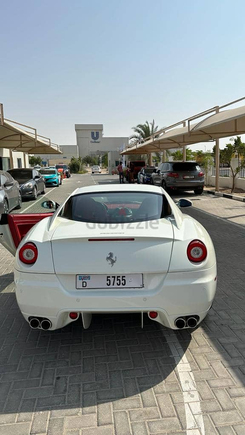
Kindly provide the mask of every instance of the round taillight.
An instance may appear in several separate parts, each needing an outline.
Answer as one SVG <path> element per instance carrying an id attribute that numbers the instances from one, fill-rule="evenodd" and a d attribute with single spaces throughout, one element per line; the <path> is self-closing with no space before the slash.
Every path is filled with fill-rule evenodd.
<path id="1" fill-rule="evenodd" d="M 205 260 L 207 256 L 207 249 L 205 245 L 202 241 L 198 240 L 193 240 L 193 241 L 189 243 L 187 250 L 187 255 L 189 260 L 196 263 L 201 262 Z"/>
<path id="2" fill-rule="evenodd" d="M 150 311 L 152 312 L 149 312 L 149 317 L 152 319 L 156 319 L 158 317 L 158 313 L 154 311 Z"/>
<path id="3" fill-rule="evenodd" d="M 19 252 L 19 260 L 25 264 L 33 264 L 36 262 L 38 255 L 38 250 L 35 244 L 33 243 L 26 243 L 26 244 L 22 246 Z"/>
<path id="4" fill-rule="evenodd" d="M 78 317 L 78 313 L 76 312 L 70 312 L 69 315 L 69 317 L 73 320 L 77 319 Z"/>

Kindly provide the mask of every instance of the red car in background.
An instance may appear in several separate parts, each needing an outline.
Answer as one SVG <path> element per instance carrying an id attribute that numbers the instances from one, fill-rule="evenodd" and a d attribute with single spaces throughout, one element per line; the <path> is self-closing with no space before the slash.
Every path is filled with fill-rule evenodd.
<path id="1" fill-rule="evenodd" d="M 69 178 L 71 176 L 70 171 L 67 165 L 63 164 L 58 164 L 55 166 L 59 173 L 61 173 L 63 179 L 64 178 Z"/>
<path id="2" fill-rule="evenodd" d="M 127 169 L 126 177 L 127 181 L 131 182 L 133 181 L 132 178 L 135 179 L 137 179 L 138 175 L 138 173 L 142 168 L 146 166 L 146 162 L 142 160 L 138 160 L 140 161 L 132 161 L 128 162 Z M 131 178 L 130 176 L 131 174 Z"/>

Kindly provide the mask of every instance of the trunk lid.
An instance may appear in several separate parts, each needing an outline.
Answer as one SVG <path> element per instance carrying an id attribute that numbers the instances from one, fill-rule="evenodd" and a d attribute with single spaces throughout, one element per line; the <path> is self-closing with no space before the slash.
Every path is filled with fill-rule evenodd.
<path id="1" fill-rule="evenodd" d="M 171 222 L 167 219 L 163 219 L 155 221 L 141 222 L 126 224 L 94 224 L 72 221 L 62 218 L 56 218 L 60 220 L 51 238 L 54 266 L 56 274 L 106 274 L 111 273 L 115 274 L 136 273 L 163 273 L 168 271 L 172 251 L 173 239 L 173 230 Z M 110 258 L 117 261 L 110 261 Z"/>

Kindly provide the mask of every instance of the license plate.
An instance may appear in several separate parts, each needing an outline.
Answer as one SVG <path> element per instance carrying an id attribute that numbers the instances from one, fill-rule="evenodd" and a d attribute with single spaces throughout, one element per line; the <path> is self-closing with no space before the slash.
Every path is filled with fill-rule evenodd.
<path id="1" fill-rule="evenodd" d="M 112 275 L 98 274 L 91 275 L 76 275 L 76 289 L 95 289 L 118 288 L 143 288 L 143 274 L 134 274 L 116 275 L 110 274 Z"/>
<path id="2" fill-rule="evenodd" d="M 193 176 L 189 176 L 187 175 L 182 177 L 185 179 L 192 179 L 195 177 Z"/>

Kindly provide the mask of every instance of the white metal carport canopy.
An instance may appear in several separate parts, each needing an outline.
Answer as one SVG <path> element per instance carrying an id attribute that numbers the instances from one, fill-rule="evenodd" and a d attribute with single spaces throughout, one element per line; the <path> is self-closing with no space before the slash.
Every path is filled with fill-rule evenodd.
<path id="1" fill-rule="evenodd" d="M 158 152 L 163 150 L 191 145 L 202 142 L 216 141 L 216 166 L 219 167 L 219 139 L 245 133 L 245 106 L 227 110 L 221 110 L 226 107 L 245 99 L 244 97 L 222 106 L 216 106 L 206 111 L 200 113 L 156 132 L 142 144 L 138 144 L 123 151 L 123 154 L 140 154 Z M 216 191 L 219 187 L 219 183 L 218 179 L 219 175 L 219 171 L 216 171 Z M 207 116 L 199 122 L 192 125 L 191 123 L 198 118 L 204 118 L 202 117 Z M 181 125 L 181 127 L 174 128 L 176 127 Z"/>
<path id="2" fill-rule="evenodd" d="M 61 152 L 58 145 L 52 144 L 50 139 L 40 135 L 38 135 L 36 129 L 14 121 L 4 118 L 3 111 L 3 106 L 4 105 L 0 104 L 0 148 L 4 148 L 8 149 L 12 151 L 19 151 L 24 153 L 35 154 L 61 154 Z M 28 131 L 20 127 L 28 128 L 30 130 Z"/>

